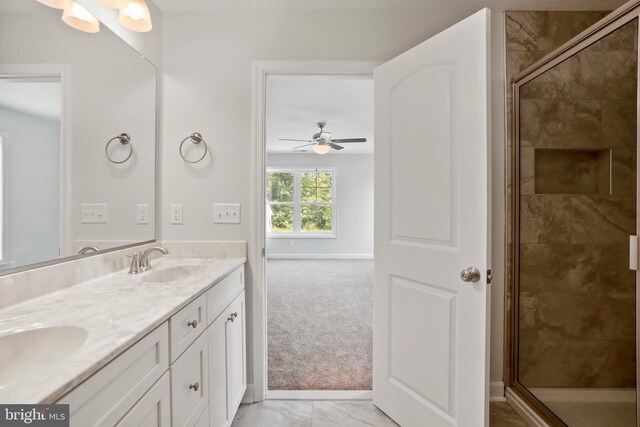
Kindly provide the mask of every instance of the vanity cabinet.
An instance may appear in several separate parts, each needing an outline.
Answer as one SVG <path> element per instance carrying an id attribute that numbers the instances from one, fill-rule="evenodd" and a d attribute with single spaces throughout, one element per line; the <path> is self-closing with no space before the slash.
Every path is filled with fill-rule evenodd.
<path id="1" fill-rule="evenodd" d="M 243 265 L 209 289 L 57 402 L 70 404 L 71 427 L 111 426 L 126 427 L 142 426 L 155 427 L 229 427 L 246 390 L 246 321 Z"/>
<path id="2" fill-rule="evenodd" d="M 209 383 L 211 388 L 210 411 L 210 427 L 217 427 L 230 426 L 240 403 L 246 390 L 246 342 L 245 292 L 243 291 L 235 299 L 219 316 L 208 329 L 210 359 L 209 360 Z"/>

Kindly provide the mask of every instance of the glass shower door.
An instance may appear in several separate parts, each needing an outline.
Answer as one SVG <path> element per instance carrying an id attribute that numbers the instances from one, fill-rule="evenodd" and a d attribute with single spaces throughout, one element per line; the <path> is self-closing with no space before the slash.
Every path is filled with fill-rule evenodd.
<path id="1" fill-rule="evenodd" d="M 637 87 L 638 25 L 634 19 L 518 88 L 517 176 L 515 246 L 515 295 L 516 335 L 514 369 L 515 385 L 532 398 L 555 424 L 575 427 L 636 427 L 636 273 L 629 269 L 629 236 L 636 234 Z"/>

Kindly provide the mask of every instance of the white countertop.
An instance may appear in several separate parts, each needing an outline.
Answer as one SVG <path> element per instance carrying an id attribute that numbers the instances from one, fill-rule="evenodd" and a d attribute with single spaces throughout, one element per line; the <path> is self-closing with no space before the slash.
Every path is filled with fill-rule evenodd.
<path id="1" fill-rule="evenodd" d="M 3 384 L 0 377 L 0 403 L 53 403 L 80 383 L 96 372 L 140 339 L 224 277 L 247 261 L 243 258 L 216 259 L 196 258 L 162 258 L 153 261 L 151 272 L 173 266 L 198 264 L 207 266 L 205 273 L 191 279 L 163 284 L 149 284 L 144 282 L 145 273 L 131 276 L 126 270 L 118 272 L 0 310 L 0 337 L 21 331 L 56 326 L 77 326 L 87 330 L 88 335 L 83 345 L 69 356 L 46 371 L 20 373 L 20 380 Z"/>

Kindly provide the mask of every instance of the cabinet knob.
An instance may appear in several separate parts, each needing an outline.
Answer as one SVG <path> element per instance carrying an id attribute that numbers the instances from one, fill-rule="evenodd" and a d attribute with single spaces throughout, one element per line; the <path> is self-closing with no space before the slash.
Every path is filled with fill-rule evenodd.
<path id="1" fill-rule="evenodd" d="M 230 315 L 234 318 L 235 318 L 239 315 L 237 314 L 239 313 L 235 312 Z"/>
<path id="2" fill-rule="evenodd" d="M 190 389 L 192 389 L 197 392 L 199 390 L 200 386 L 199 382 L 196 381 L 196 382 L 190 385 L 189 388 Z"/>
<path id="3" fill-rule="evenodd" d="M 193 320 L 193 321 L 188 322 L 188 326 L 190 326 L 194 328 L 195 328 L 199 325 L 198 324 L 197 320 Z"/>

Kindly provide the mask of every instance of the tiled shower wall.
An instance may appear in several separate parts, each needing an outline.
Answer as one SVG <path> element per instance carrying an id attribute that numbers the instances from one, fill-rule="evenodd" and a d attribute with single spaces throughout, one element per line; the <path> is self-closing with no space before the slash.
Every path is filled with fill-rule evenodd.
<path id="1" fill-rule="evenodd" d="M 628 269 L 628 236 L 635 233 L 636 58 L 637 52 L 635 24 L 631 24 L 521 87 L 521 159 L 520 382 L 529 387 L 635 387 L 635 274 Z M 607 12 L 506 12 L 507 81 L 526 68 L 604 16 Z M 507 169 L 510 177 L 513 166 L 512 141 L 508 138 Z M 507 121 L 511 125 L 511 89 L 509 84 Z M 512 281 L 512 259 L 507 259 L 508 279 Z M 508 231 L 510 250 L 514 239 L 510 223 Z M 507 198 L 513 199 L 510 185 Z"/>

